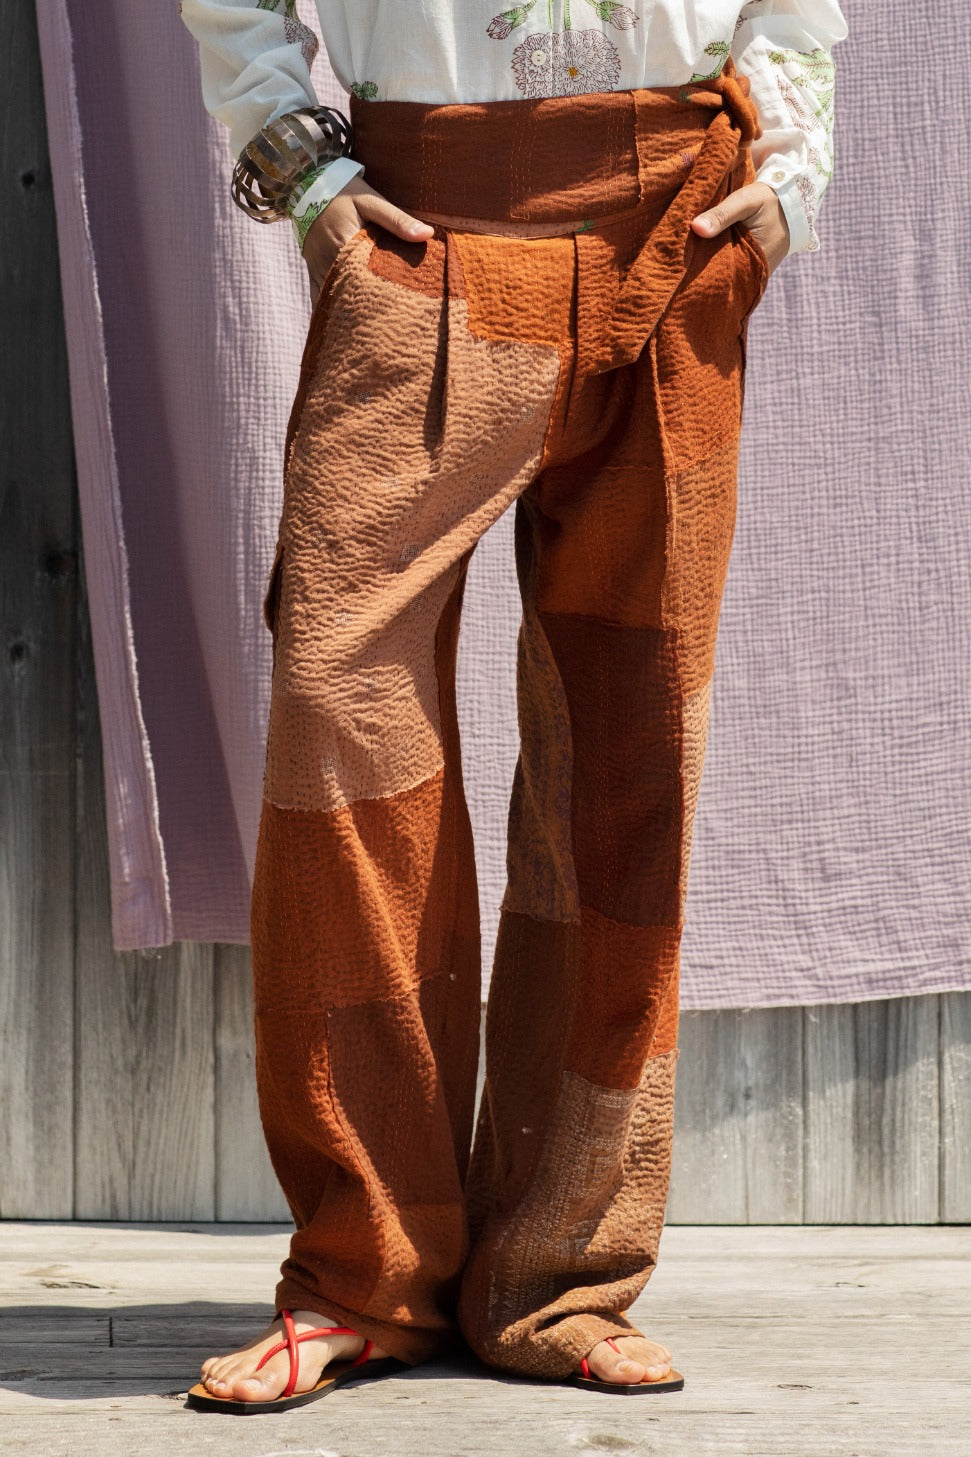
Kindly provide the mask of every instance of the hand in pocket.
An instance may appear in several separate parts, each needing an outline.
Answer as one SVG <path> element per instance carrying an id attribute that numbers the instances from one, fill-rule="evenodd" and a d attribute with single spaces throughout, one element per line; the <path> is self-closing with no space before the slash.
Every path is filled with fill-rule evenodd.
<path id="1" fill-rule="evenodd" d="M 692 220 L 692 226 L 699 235 L 708 238 L 716 236 L 734 223 L 742 223 L 764 253 L 770 276 L 787 255 L 790 241 L 788 224 L 778 194 L 765 182 L 756 182 L 742 187 L 731 193 L 720 202 Z"/>
<path id="2" fill-rule="evenodd" d="M 422 241 L 433 237 L 433 228 L 401 210 L 370 186 L 359 175 L 331 201 L 309 228 L 303 246 L 303 255 L 307 265 L 310 283 L 311 305 L 315 305 L 322 284 L 339 251 L 367 222 L 372 221 L 406 241 Z"/>

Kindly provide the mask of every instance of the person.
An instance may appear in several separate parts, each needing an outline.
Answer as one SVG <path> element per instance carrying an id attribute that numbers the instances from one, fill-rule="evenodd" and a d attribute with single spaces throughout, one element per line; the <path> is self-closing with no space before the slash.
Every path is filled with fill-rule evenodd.
<path id="1" fill-rule="evenodd" d="M 819 249 L 818 207 L 833 170 L 834 45 L 848 34 L 837 0 L 525 0 L 508 8 L 418 0 L 316 0 L 320 32 L 350 115 L 319 107 L 309 70 L 320 41 L 289 0 L 180 0 L 181 19 L 198 42 L 204 106 L 229 129 L 235 199 L 256 217 L 291 221 L 308 270 L 312 309 L 284 449 L 284 502 L 262 609 L 273 647 L 270 719 L 251 912 L 257 1084 L 266 1145 L 295 1222 L 270 1325 L 239 1350 L 208 1358 L 189 1402 L 206 1410 L 277 1410 L 466 1344 L 490 1367 L 544 1380 L 639 1395 L 683 1388 L 671 1350 L 627 1317 L 656 1265 L 670 1171 L 682 932 L 692 829 L 705 750 L 718 616 L 734 526 L 748 324 L 782 258 Z M 455 660 L 466 571 L 478 540 L 511 504 L 522 615 L 516 659 L 520 746 L 508 810 L 507 872 L 487 1010 L 485 1083 L 474 1127 L 480 996 L 480 914 L 455 702 Z"/>

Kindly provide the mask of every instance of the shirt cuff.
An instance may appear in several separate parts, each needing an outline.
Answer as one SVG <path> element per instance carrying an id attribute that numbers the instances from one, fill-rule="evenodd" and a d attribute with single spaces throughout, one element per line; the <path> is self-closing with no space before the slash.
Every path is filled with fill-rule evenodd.
<path id="1" fill-rule="evenodd" d="M 820 248 L 820 242 L 815 229 L 811 223 L 804 203 L 801 189 L 811 189 L 811 182 L 805 172 L 791 171 L 779 166 L 778 160 L 769 162 L 756 172 L 756 180 L 768 184 L 779 198 L 789 231 L 789 246 L 785 256 L 802 251 L 817 252 Z"/>
<path id="2" fill-rule="evenodd" d="M 347 185 L 364 171 L 363 164 L 348 156 L 341 156 L 314 169 L 291 190 L 286 203 L 286 210 L 291 220 L 298 245 L 302 251 L 304 242 L 312 224 L 328 205 Z"/>

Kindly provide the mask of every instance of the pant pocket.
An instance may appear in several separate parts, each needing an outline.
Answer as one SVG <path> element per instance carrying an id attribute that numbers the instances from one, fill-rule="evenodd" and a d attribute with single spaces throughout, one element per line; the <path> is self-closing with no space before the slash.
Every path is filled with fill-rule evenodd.
<path id="1" fill-rule="evenodd" d="M 763 248 L 749 228 L 744 222 L 738 221 L 734 225 L 748 263 L 752 284 L 752 296 L 743 316 L 743 323 L 747 321 L 764 296 L 770 272 L 768 260 Z"/>
<path id="2" fill-rule="evenodd" d="M 264 621 L 271 634 L 275 633 L 279 602 L 284 546 L 282 541 L 278 541 L 272 565 L 267 580 L 267 585 L 262 602 L 262 613 Z"/>

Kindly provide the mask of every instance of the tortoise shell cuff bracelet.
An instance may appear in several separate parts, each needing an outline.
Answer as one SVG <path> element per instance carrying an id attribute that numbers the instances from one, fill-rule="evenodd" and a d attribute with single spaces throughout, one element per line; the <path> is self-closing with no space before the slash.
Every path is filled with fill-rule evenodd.
<path id="1" fill-rule="evenodd" d="M 339 111 L 321 106 L 286 113 L 267 124 L 247 143 L 237 161 L 232 175 L 231 194 L 234 202 L 245 212 L 258 221 L 267 223 L 285 219 L 288 215 L 286 204 L 291 190 L 312 173 L 318 173 L 322 166 L 350 154 L 353 142 L 353 130 L 347 118 Z"/>

